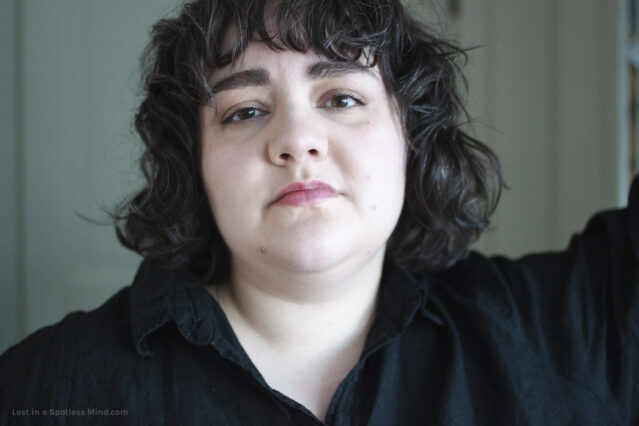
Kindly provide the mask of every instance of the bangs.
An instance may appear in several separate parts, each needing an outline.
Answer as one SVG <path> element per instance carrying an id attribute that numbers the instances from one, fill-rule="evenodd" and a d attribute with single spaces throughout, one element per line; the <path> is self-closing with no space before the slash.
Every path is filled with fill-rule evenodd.
<path id="1" fill-rule="evenodd" d="M 390 49 L 394 35 L 392 23 L 394 19 L 394 9 L 386 2 L 379 1 L 309 0 L 264 0 L 246 1 L 218 2 L 218 8 L 210 16 L 223 23 L 218 34 L 210 34 L 209 38 L 211 58 L 210 69 L 225 66 L 235 62 L 251 42 L 261 41 L 274 50 L 288 50 L 305 53 L 310 50 L 333 61 L 359 62 L 362 58 L 367 65 L 374 66 L 379 56 L 387 54 Z"/>

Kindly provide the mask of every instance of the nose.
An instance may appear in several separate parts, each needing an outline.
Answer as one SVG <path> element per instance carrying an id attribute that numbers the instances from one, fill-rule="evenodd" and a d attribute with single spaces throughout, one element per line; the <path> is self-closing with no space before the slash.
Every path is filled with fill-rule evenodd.
<path id="1" fill-rule="evenodd" d="M 311 117 L 306 115 L 291 113 L 284 113 L 278 118 L 270 123 L 272 126 L 268 142 L 268 154 L 271 162 L 278 166 L 284 166 L 290 163 L 318 160 L 322 158 L 327 154 L 328 148 L 328 143 L 327 136 L 322 125 L 320 117 Z"/>

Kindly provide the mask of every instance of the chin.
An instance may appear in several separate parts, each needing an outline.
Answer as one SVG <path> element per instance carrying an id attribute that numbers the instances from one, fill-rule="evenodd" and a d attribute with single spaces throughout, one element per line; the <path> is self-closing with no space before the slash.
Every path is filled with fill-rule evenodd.
<path id="1" fill-rule="evenodd" d="M 363 238 L 350 230 L 344 229 L 340 230 L 334 229 L 333 232 L 326 232 L 313 235 L 307 235 L 303 238 L 280 238 L 273 240 L 266 246 L 265 259 L 270 265 L 291 271 L 311 274 L 325 272 L 342 267 L 348 268 L 359 265 L 367 259 L 375 255 L 385 244 L 385 239 L 380 236 L 379 241 L 371 237 L 370 233 Z"/>
<path id="2" fill-rule="evenodd" d="M 294 241 L 273 241 L 267 249 L 268 262 L 287 270 L 310 273 L 317 273 L 328 270 L 338 265 L 353 255 L 356 251 L 352 243 L 352 238 L 351 241 L 343 236 L 333 237 L 328 236 L 297 239 Z"/>

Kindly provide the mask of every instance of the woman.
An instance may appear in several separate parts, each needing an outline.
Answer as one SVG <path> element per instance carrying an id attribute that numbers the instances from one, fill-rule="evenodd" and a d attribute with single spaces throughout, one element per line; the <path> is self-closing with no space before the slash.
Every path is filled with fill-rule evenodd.
<path id="1" fill-rule="evenodd" d="M 136 424 L 542 424 L 635 424 L 639 422 L 638 323 L 639 188 L 635 184 L 627 210 L 597 215 L 566 252 L 526 257 L 516 262 L 468 253 L 468 246 L 486 226 L 502 185 L 498 162 L 490 150 L 458 128 L 464 112 L 455 91 L 456 57 L 464 53 L 420 28 L 396 1 L 208 1 L 188 3 L 177 18 L 160 21 L 154 28 L 144 67 L 146 97 L 136 115 L 136 127 L 147 149 L 141 161 L 148 185 L 120 208 L 117 230 L 123 244 L 147 257 L 133 283 L 93 312 L 69 314 L 61 323 L 39 331 L 5 353 L 0 360 L 0 381 L 5 421 L 10 423 L 85 422 Z"/>

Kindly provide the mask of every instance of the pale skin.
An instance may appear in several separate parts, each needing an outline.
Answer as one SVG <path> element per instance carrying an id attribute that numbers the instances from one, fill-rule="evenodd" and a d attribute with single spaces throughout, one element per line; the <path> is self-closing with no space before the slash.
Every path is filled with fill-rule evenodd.
<path id="1" fill-rule="evenodd" d="M 231 254 L 231 276 L 227 282 L 208 286 L 209 292 L 219 302 L 245 351 L 270 386 L 302 404 L 322 420 L 339 384 L 358 361 L 373 320 L 387 240 L 395 226 L 403 204 L 405 177 L 406 147 L 396 109 L 376 69 L 343 68 L 313 53 L 276 52 L 256 41 L 234 65 L 215 70 L 210 81 L 216 92 L 212 104 L 201 108 L 202 138 L 202 177 L 213 215 Z M 286 185 L 319 181 L 334 189 L 334 195 L 291 205 L 277 200 Z"/>

